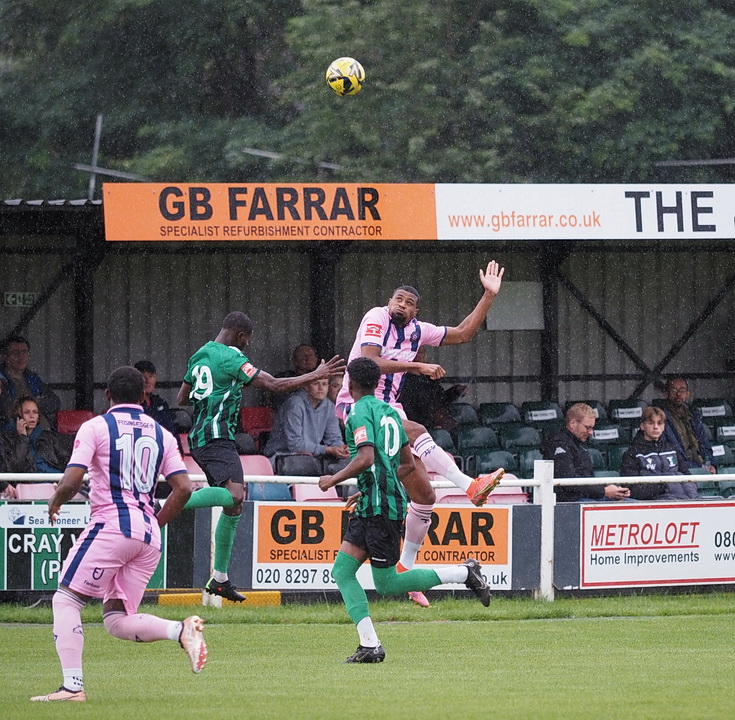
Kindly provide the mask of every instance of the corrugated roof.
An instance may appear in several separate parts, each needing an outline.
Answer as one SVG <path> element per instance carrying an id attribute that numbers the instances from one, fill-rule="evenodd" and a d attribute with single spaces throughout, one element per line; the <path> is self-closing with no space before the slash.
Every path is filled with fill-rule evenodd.
<path id="1" fill-rule="evenodd" d="M 102 205 L 102 200 L 74 199 L 54 199 L 50 200 L 46 199 L 29 200 L 17 199 L 0 200 L 0 207 L 23 208 L 37 208 L 66 206 L 71 207 L 94 206 L 98 206 Z"/>

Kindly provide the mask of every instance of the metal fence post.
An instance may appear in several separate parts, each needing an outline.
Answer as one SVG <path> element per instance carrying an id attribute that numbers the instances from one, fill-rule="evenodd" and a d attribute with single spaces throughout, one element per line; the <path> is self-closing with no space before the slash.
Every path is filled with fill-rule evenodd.
<path id="1" fill-rule="evenodd" d="M 553 571 L 554 567 L 554 511 L 556 500 L 553 483 L 554 475 L 554 463 L 550 460 L 534 460 L 534 479 L 540 482 L 534 497 L 534 504 L 541 505 L 541 537 L 540 560 L 540 577 L 539 588 L 535 593 L 536 599 L 554 601 Z"/>

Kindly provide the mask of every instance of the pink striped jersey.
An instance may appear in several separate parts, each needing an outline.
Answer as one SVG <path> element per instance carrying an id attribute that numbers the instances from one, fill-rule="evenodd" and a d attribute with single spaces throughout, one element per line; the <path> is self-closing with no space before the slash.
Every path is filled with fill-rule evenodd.
<path id="1" fill-rule="evenodd" d="M 121 404 L 114 406 L 104 414 L 83 423 L 76 435 L 73 451 L 68 466 L 83 468 L 89 473 L 91 516 L 94 521 L 109 523 L 127 537 L 140 540 L 161 550 L 160 528 L 155 516 L 154 493 L 159 474 L 167 478 L 186 470 L 173 435 L 148 416 L 139 405 Z"/>
<path id="2" fill-rule="evenodd" d="M 438 347 L 443 343 L 448 329 L 444 326 L 437 326 L 414 318 L 404 327 L 399 327 L 392 321 L 387 306 L 371 308 L 363 317 L 348 359 L 348 363 L 354 359 L 362 356 L 362 347 L 369 345 L 381 347 L 381 358 L 397 361 L 413 361 L 420 347 L 427 346 Z M 403 385 L 405 372 L 382 374 L 374 395 L 394 407 L 401 408 L 397 398 Z M 348 389 L 349 374 L 345 373 L 342 385 L 335 404 L 352 404 L 353 400 Z"/>

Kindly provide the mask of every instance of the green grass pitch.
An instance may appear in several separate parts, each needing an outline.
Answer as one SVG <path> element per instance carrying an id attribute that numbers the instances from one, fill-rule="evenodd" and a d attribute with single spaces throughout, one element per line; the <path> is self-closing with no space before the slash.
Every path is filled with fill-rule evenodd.
<path id="1" fill-rule="evenodd" d="M 4 717 L 13 720 L 29 718 L 89 718 L 153 720 L 223 717 L 272 718 L 405 718 L 600 719 L 732 718 L 735 714 L 735 594 L 708 594 L 559 600 L 553 603 L 498 599 L 487 610 L 467 599 L 439 599 L 426 611 L 401 600 L 372 603 L 373 616 L 388 657 L 382 665 L 343 665 L 341 661 L 357 647 L 357 635 L 340 605 L 287 606 L 276 608 L 169 608 L 149 606 L 144 610 L 177 620 L 196 611 L 207 620 L 205 635 L 210 648 L 209 663 L 199 676 L 191 674 L 183 652 L 174 643 L 133 644 L 109 637 L 100 623 L 99 605 L 85 609 L 85 681 L 88 703 L 31 704 L 29 696 L 49 692 L 60 685 L 60 672 L 51 637 L 50 610 L 0 606 L 0 655 L 6 668 L 1 697 Z"/>

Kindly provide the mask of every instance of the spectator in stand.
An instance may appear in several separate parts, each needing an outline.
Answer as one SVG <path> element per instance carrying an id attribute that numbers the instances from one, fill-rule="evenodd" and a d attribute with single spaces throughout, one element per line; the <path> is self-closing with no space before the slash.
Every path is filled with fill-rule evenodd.
<path id="1" fill-rule="evenodd" d="M 541 451 L 544 459 L 554 460 L 554 478 L 589 478 L 593 476 L 592 461 L 584 446 L 593 433 L 596 419 L 593 408 L 584 403 L 576 403 L 567 410 L 565 427 L 548 436 L 542 444 Z M 605 500 L 627 500 L 630 496 L 630 489 L 615 484 L 603 485 L 595 485 L 555 486 L 557 502 L 593 502 Z"/>
<path id="2" fill-rule="evenodd" d="M 314 347 L 308 344 L 298 344 L 294 350 L 292 356 L 292 368 L 278 373 L 273 377 L 282 378 L 297 377 L 313 371 L 317 368 L 319 361 L 317 353 Z M 288 396 L 283 394 L 277 395 L 269 393 L 264 396 L 263 403 L 277 410 L 283 405 Z"/>
<path id="3" fill-rule="evenodd" d="M 0 372 L 0 427 L 2 427 L 8 422 L 10 411 L 8 406 L 9 400 L 9 389 L 7 379 Z"/>
<path id="4" fill-rule="evenodd" d="M 329 379 L 329 385 L 327 397 L 332 403 L 335 403 L 343 382 L 343 375 L 337 375 Z"/>
<path id="5" fill-rule="evenodd" d="M 143 400 L 141 404 L 145 413 L 154 419 L 160 425 L 170 432 L 174 437 L 178 439 L 178 434 L 175 426 L 173 413 L 170 409 L 169 404 L 160 396 L 152 392 L 156 389 L 157 377 L 156 368 L 152 362 L 147 360 L 140 360 L 133 366 L 143 375 L 144 381 L 144 391 Z"/>
<path id="6" fill-rule="evenodd" d="M 38 375 L 28 369 L 30 358 L 30 345 L 27 339 L 19 335 L 11 335 L 5 339 L 2 350 L 3 361 L 0 365 L 0 374 L 5 380 L 6 384 L 0 397 L 0 403 L 5 403 L 5 413 L 9 421 L 13 421 L 12 414 L 8 412 L 9 406 L 19 398 L 30 396 L 37 400 L 41 411 L 41 424 L 47 428 L 55 428 L 55 420 L 56 414 L 60 408 L 60 399 Z"/>
<path id="7" fill-rule="evenodd" d="M 650 406 L 644 409 L 640 426 L 631 446 L 622 457 L 620 469 L 620 476 L 676 476 L 689 475 L 689 469 L 686 459 L 673 444 L 665 440 L 664 435 L 667 415 L 659 408 Z M 628 485 L 632 498 L 639 500 L 686 500 L 700 497 L 696 483 L 686 481 L 650 484 L 641 483 Z"/>
<path id="8" fill-rule="evenodd" d="M 675 447 L 686 459 L 689 468 L 705 468 L 711 473 L 716 473 L 716 468 L 712 463 L 713 456 L 711 446 L 704 427 L 699 409 L 691 407 L 687 404 L 690 394 L 687 381 L 682 377 L 674 377 L 667 380 L 664 393 L 665 397 L 663 408 L 666 417 L 664 439 Z"/>
<path id="9" fill-rule="evenodd" d="M 282 372 L 274 377 L 295 377 L 300 376 L 315 370 L 319 363 L 317 352 L 314 347 L 308 344 L 299 344 L 294 350 L 292 356 L 292 362 L 293 368 Z"/>
<path id="10" fill-rule="evenodd" d="M 13 406 L 14 422 L 5 428 L 0 435 L 7 472 L 28 473 L 56 473 L 63 472 L 71 455 L 73 440 L 72 436 L 65 436 L 43 427 L 40 423 L 40 408 L 35 398 L 27 396 L 18 399 Z M 6 498 L 16 496 L 11 484 L 2 489 Z"/>
<path id="11" fill-rule="evenodd" d="M 271 458 L 275 468 L 277 454 L 290 453 L 303 453 L 310 454 L 320 459 L 349 459 L 349 452 L 342 435 L 335 413 L 334 403 L 327 398 L 329 379 L 313 380 L 303 388 L 292 393 L 278 410 L 269 439 L 263 453 Z"/>

